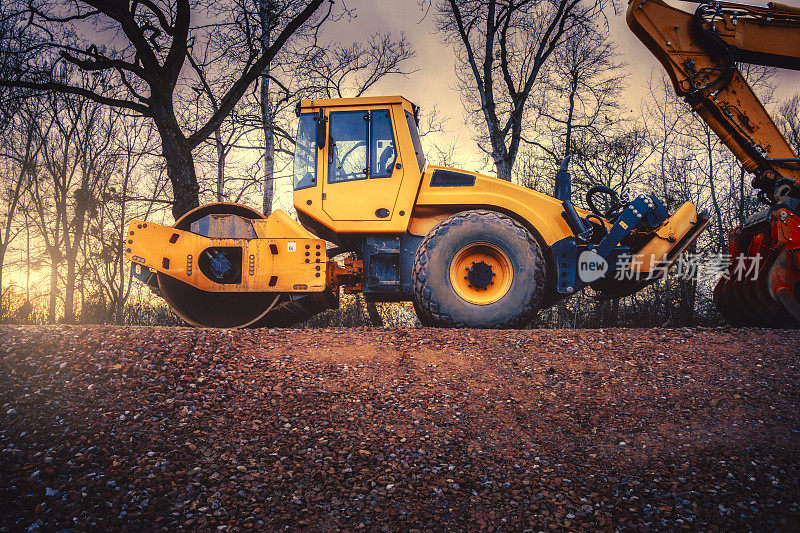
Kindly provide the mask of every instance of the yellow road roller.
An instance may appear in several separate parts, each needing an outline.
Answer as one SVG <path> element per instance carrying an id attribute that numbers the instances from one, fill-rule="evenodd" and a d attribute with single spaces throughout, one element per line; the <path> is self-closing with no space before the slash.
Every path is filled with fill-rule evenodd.
<path id="1" fill-rule="evenodd" d="M 298 120 L 293 178 L 296 221 L 280 210 L 267 217 L 247 206 L 228 203 L 206 204 L 184 215 L 170 227 L 139 220 L 130 222 L 125 249 L 135 277 L 158 292 L 181 318 L 195 326 L 224 328 L 292 326 L 323 310 L 338 307 L 341 292 L 360 293 L 370 301 L 412 301 L 422 325 L 446 327 L 508 328 L 526 327 L 539 311 L 589 285 L 607 298 L 630 294 L 657 280 L 709 222 L 688 202 L 670 216 L 662 202 L 652 193 L 628 198 L 605 186 L 592 187 L 587 193 L 587 211 L 573 206 L 567 158 L 556 173 L 553 197 L 483 174 L 427 164 L 418 134 L 418 108 L 401 96 L 302 100 L 297 109 Z"/>

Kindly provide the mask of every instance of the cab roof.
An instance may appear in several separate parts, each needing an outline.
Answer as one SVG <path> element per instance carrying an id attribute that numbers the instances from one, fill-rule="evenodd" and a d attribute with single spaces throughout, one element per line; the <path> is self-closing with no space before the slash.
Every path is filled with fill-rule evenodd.
<path id="1" fill-rule="evenodd" d="M 305 99 L 301 100 L 297 108 L 298 113 L 303 112 L 315 111 L 320 108 L 331 107 L 362 107 L 380 105 L 394 105 L 399 104 L 406 108 L 413 113 L 417 107 L 410 101 L 399 95 L 392 95 L 390 96 L 377 96 L 346 98 L 316 99 Z"/>

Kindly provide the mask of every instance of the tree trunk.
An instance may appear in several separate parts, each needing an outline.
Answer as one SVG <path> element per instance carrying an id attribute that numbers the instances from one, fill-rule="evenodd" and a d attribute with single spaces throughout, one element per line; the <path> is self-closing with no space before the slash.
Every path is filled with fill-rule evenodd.
<path id="1" fill-rule="evenodd" d="M 0 321 L 5 321 L 5 309 L 3 299 L 2 283 L 3 277 L 3 272 L 4 260 L 7 248 L 7 244 L 0 244 Z"/>
<path id="2" fill-rule="evenodd" d="M 124 304 L 123 295 L 122 291 L 124 290 L 124 278 L 121 274 L 119 288 L 120 292 L 118 294 L 115 303 L 115 323 L 118 325 L 124 325 Z"/>
<path id="3" fill-rule="evenodd" d="M 713 149 L 711 136 L 711 132 L 706 127 L 705 131 L 706 137 L 706 150 L 709 161 L 708 174 L 712 204 L 716 217 L 718 227 L 716 232 L 717 248 L 718 253 L 725 253 L 725 241 L 724 237 L 725 233 L 723 223 L 721 208 L 717 196 L 715 181 L 715 172 L 713 156 Z"/>
<path id="4" fill-rule="evenodd" d="M 265 142 L 265 163 L 264 186 L 262 200 L 262 213 L 267 216 L 271 215 L 274 192 L 274 169 L 275 143 L 273 127 L 273 116 L 269 91 L 269 79 L 271 64 L 267 63 L 261 75 L 260 86 L 260 106 Z M 266 49 L 270 46 L 271 36 L 272 17 L 274 17 L 275 6 L 271 0 L 259 0 L 259 15 L 262 28 L 261 39 L 262 49 Z"/>
<path id="5" fill-rule="evenodd" d="M 262 119 L 264 123 L 265 147 L 265 165 L 264 186 L 262 202 L 262 210 L 264 215 L 269 216 L 272 211 L 272 206 L 274 195 L 274 168 L 275 144 L 274 133 L 272 127 L 272 115 L 271 104 L 269 97 L 268 78 L 262 78 L 261 93 L 261 103 Z"/>
<path id="6" fill-rule="evenodd" d="M 124 322 L 124 301 L 125 279 L 125 269 L 126 263 L 124 256 L 121 252 L 124 248 L 126 236 L 125 226 L 127 201 L 127 193 L 130 173 L 130 169 L 126 167 L 126 171 L 121 194 L 120 211 L 120 228 L 119 239 L 117 248 L 118 252 L 117 256 L 119 273 L 119 281 L 115 305 L 115 323 L 121 326 Z"/>
<path id="7" fill-rule="evenodd" d="M 52 324 L 56 323 L 57 288 L 58 274 L 57 272 L 58 266 L 58 261 L 52 257 L 51 259 L 50 284 L 48 318 L 48 323 Z"/>
<path id="8" fill-rule="evenodd" d="M 508 158 L 503 158 L 500 162 L 496 162 L 497 177 L 506 181 L 511 181 L 512 177 L 512 164 L 506 159 Z"/>
<path id="9" fill-rule="evenodd" d="M 740 170 L 739 183 L 738 182 L 739 196 L 738 217 L 739 225 L 744 225 L 745 220 L 746 216 L 745 203 L 745 185 L 746 171 L 743 166 Z"/>
<path id="10" fill-rule="evenodd" d="M 67 246 L 66 255 L 67 270 L 66 283 L 64 295 L 64 322 L 70 324 L 75 323 L 75 297 L 77 277 L 76 273 L 78 256 L 81 248 L 81 243 L 84 239 L 85 226 L 86 216 L 89 204 L 91 194 L 87 188 L 83 187 L 75 193 L 76 199 L 74 209 L 74 235 L 71 244 Z M 68 236 L 68 228 L 64 227 L 64 235 Z"/>
<path id="11" fill-rule="evenodd" d="M 224 181 L 226 158 L 225 148 L 222 142 L 220 130 L 218 128 L 215 132 L 215 141 L 218 159 L 217 160 L 217 173 L 216 196 L 218 202 L 224 202 Z"/>
<path id="12" fill-rule="evenodd" d="M 74 309 L 74 305 L 76 278 L 76 257 L 72 255 L 67 257 L 67 271 L 66 284 L 64 294 L 64 323 L 71 324 L 75 322 Z"/>
<path id="13" fill-rule="evenodd" d="M 167 174 L 170 180 L 173 191 L 173 206 L 172 211 L 175 221 L 186 213 L 199 206 L 199 187 L 195 170 L 191 147 L 176 124 L 172 127 L 156 123 L 161 138 L 163 158 L 165 158 Z"/>
<path id="14" fill-rule="evenodd" d="M 567 309 L 567 298 L 561 300 L 556 304 L 555 309 L 555 329 L 563 329 L 566 321 Z"/>
<path id="15" fill-rule="evenodd" d="M 26 235 L 26 299 L 26 303 L 30 303 L 30 282 L 31 264 L 30 241 L 30 227 L 28 221 L 27 210 L 25 213 Z"/>
<path id="16" fill-rule="evenodd" d="M 564 158 L 570 154 L 571 150 L 572 132 L 573 126 L 572 121 L 574 116 L 575 104 L 575 99 L 578 83 L 577 74 L 574 74 L 571 81 L 569 99 L 568 98 L 569 103 L 566 128 L 565 141 Z"/>
<path id="17" fill-rule="evenodd" d="M 681 326 L 688 326 L 692 324 L 693 320 L 695 295 L 694 280 L 680 280 L 681 292 L 681 315 L 680 313 Z"/>

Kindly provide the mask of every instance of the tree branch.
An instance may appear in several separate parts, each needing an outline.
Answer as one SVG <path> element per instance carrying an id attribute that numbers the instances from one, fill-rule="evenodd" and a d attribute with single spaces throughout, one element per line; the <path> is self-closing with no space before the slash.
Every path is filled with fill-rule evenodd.
<path id="1" fill-rule="evenodd" d="M 269 47 L 262 55 L 234 84 L 220 101 L 219 109 L 210 117 L 206 124 L 193 134 L 188 137 L 189 146 L 193 148 L 198 145 L 215 130 L 217 129 L 224 119 L 233 109 L 250 84 L 256 79 L 293 33 L 308 20 L 325 0 L 312 0 L 310 4 L 298 15 L 290 21 Z"/>
<path id="2" fill-rule="evenodd" d="M 21 80 L 4 80 L 0 79 L 0 87 L 10 87 L 25 88 L 40 91 L 51 91 L 82 96 L 101 104 L 129 109 L 145 116 L 152 116 L 151 110 L 146 106 L 142 104 L 125 100 L 103 96 L 88 89 L 51 81 L 45 82 L 32 82 Z"/>

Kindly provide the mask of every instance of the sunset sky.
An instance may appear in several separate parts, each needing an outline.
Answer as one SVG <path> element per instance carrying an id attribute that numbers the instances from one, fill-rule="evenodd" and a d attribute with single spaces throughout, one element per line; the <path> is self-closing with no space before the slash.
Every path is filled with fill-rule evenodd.
<path id="1" fill-rule="evenodd" d="M 465 122 L 459 93 L 455 89 L 453 46 L 444 43 L 439 35 L 435 33 L 435 16 L 432 11 L 426 16 L 415 0 L 376 1 L 368 0 L 345 0 L 347 6 L 356 10 L 357 18 L 351 22 L 332 25 L 327 29 L 329 38 L 336 41 L 347 42 L 363 39 L 374 31 L 389 32 L 395 35 L 404 32 L 418 54 L 413 63 L 419 71 L 405 78 L 393 76 L 384 80 L 372 90 L 371 94 L 400 94 L 422 107 L 423 112 L 437 106 L 441 115 L 449 119 L 447 126 L 449 136 L 457 136 L 459 141 L 459 156 L 477 166 L 481 158 Z M 629 112 L 637 108 L 651 75 L 660 75 L 662 69 L 656 60 L 629 30 L 625 22 L 626 2 L 619 2 L 616 15 L 610 8 L 606 12 L 610 25 L 612 37 L 630 73 L 626 95 Z M 777 97 L 786 98 L 800 90 L 800 72 L 785 71 L 781 73 Z M 670 2 L 674 6 L 693 12 L 697 5 L 687 2 Z M 800 0 L 785 0 L 784 3 L 800 6 Z M 486 167 L 483 172 L 493 172 L 492 168 Z"/>

